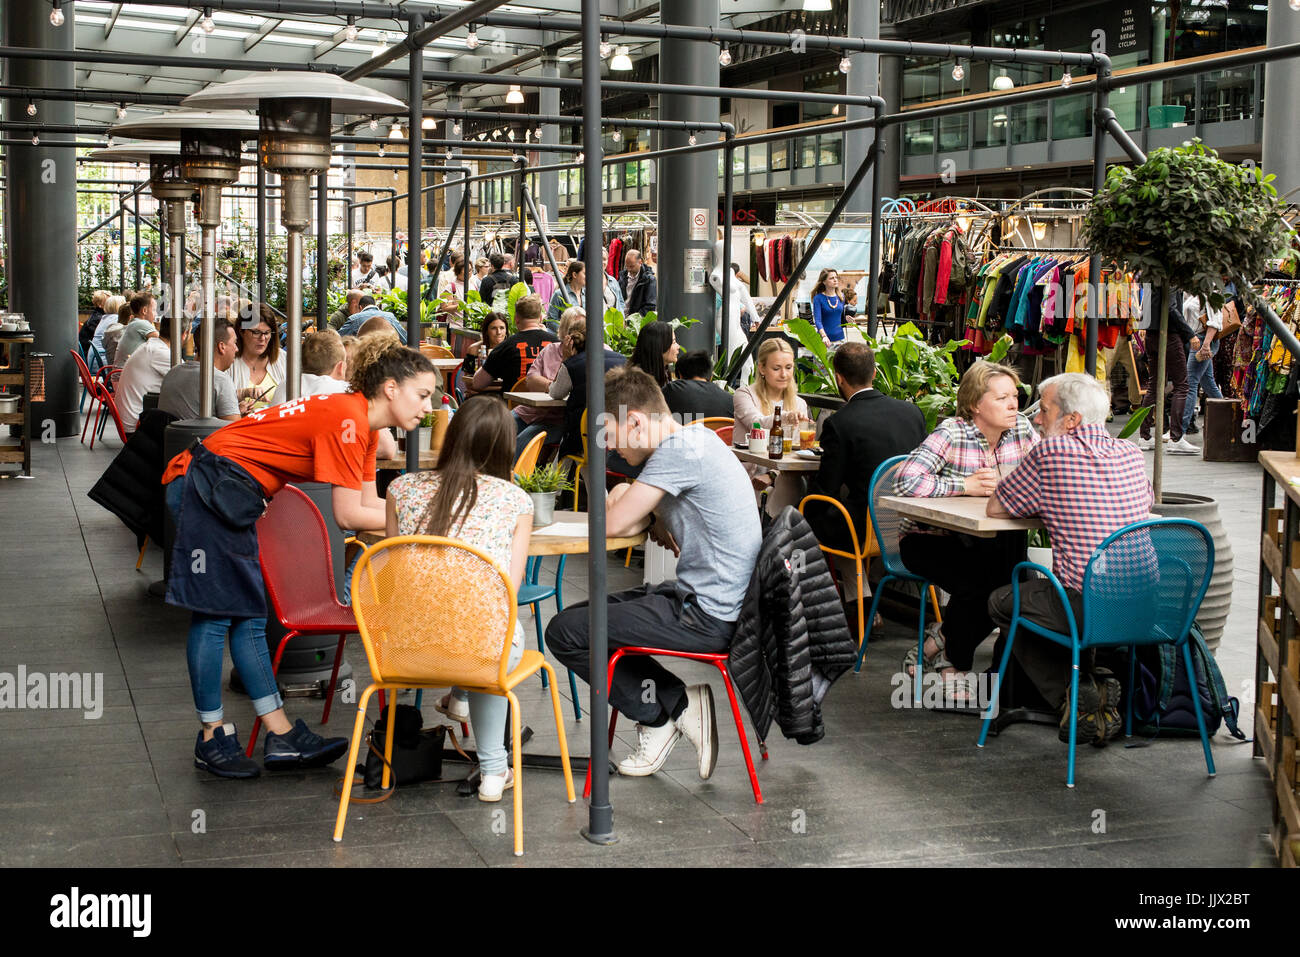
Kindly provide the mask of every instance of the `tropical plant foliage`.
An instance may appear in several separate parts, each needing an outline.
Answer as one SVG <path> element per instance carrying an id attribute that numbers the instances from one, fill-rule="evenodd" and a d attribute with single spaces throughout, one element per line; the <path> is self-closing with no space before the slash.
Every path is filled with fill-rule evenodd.
<path id="1" fill-rule="evenodd" d="M 1215 151 L 1196 138 L 1180 147 L 1153 149 L 1145 163 L 1132 169 L 1116 165 L 1109 169 L 1104 188 L 1096 194 L 1084 220 L 1084 241 L 1105 259 L 1113 259 L 1140 273 L 1144 281 L 1203 297 L 1213 308 L 1220 308 L 1225 298 L 1223 276 L 1239 272 L 1248 279 L 1264 275 L 1269 261 L 1282 255 L 1291 235 L 1282 215 L 1284 208 L 1272 183 L 1274 177 L 1253 166 L 1241 166 L 1221 160 Z"/>
<path id="2" fill-rule="evenodd" d="M 548 493 L 572 490 L 573 486 L 566 469 L 560 462 L 553 462 L 547 465 L 537 467 L 529 475 L 514 474 L 514 483 L 525 492 L 534 493 Z"/>

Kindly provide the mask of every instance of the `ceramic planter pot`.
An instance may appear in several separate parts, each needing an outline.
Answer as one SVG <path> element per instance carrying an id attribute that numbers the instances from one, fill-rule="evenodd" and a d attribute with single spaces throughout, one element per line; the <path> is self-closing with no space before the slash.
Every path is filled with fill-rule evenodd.
<path id="1" fill-rule="evenodd" d="M 1215 562 L 1209 586 L 1196 617 L 1211 652 L 1215 654 L 1225 630 L 1232 597 L 1234 558 L 1232 546 L 1220 517 L 1215 499 L 1201 495 L 1164 491 L 1162 495 L 1163 501 L 1152 506 L 1152 511 L 1166 518 L 1187 518 L 1201 523 L 1208 529 L 1214 542 Z"/>

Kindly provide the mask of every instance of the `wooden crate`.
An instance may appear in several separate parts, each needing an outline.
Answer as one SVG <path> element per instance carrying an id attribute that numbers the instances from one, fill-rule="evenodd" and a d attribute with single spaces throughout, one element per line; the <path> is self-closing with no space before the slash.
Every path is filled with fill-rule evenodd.
<path id="1" fill-rule="evenodd" d="M 1271 508 L 1267 510 L 1267 533 L 1273 540 L 1280 550 L 1283 542 L 1283 533 L 1284 509 L 1278 508 Z"/>

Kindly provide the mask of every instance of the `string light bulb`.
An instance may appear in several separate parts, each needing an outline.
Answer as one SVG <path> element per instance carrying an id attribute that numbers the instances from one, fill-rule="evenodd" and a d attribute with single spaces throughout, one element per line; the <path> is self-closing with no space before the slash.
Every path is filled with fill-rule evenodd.
<path id="1" fill-rule="evenodd" d="M 725 67 L 729 66 L 733 63 L 733 58 L 729 49 L 729 45 L 727 41 L 723 41 L 718 56 L 718 61 L 720 66 Z"/>
<path id="2" fill-rule="evenodd" d="M 841 58 L 838 68 L 841 73 L 847 75 L 851 70 L 852 65 L 850 58 L 846 55 Z"/>
<path id="3" fill-rule="evenodd" d="M 209 34 L 213 33 L 216 27 L 210 7 L 204 7 L 203 11 L 203 15 L 200 21 L 200 25 L 204 33 Z"/>
<path id="4" fill-rule="evenodd" d="M 462 125 L 458 122 L 454 122 L 451 127 L 451 131 L 452 135 L 456 136 L 460 136 L 462 132 Z"/>
<path id="5" fill-rule="evenodd" d="M 515 138 L 515 133 L 513 128 L 508 129 L 506 134 L 509 141 L 513 142 Z"/>
<path id="6" fill-rule="evenodd" d="M 832 115 L 839 115 L 840 111 L 840 104 L 834 104 L 832 108 Z"/>
<path id="7" fill-rule="evenodd" d="M 1069 69 L 1066 69 L 1063 74 L 1060 81 L 1060 87 L 1068 89 L 1072 84 L 1072 77 Z"/>
<path id="8" fill-rule="evenodd" d="M 59 27 L 65 23 L 65 16 L 61 9 L 61 0 L 54 0 L 53 7 L 49 16 L 49 20 L 52 26 Z"/>
<path id="9" fill-rule="evenodd" d="M 354 17 L 348 16 L 345 31 L 345 37 L 348 42 L 352 42 L 356 41 L 359 35 L 359 28 L 356 26 Z"/>
<path id="10" fill-rule="evenodd" d="M 378 129 L 379 124 L 376 117 L 371 117 L 369 121 L 369 129 L 373 131 Z"/>
<path id="11" fill-rule="evenodd" d="M 385 154 L 385 146 L 381 143 L 378 150 L 378 156 L 382 158 Z"/>
<path id="12" fill-rule="evenodd" d="M 35 132 L 32 136 L 31 142 L 33 146 L 39 145 L 39 136 Z"/>
<path id="13" fill-rule="evenodd" d="M 601 59 L 608 59 L 611 55 L 613 51 L 613 45 L 606 40 L 602 37 L 599 47 L 599 54 Z"/>
<path id="14" fill-rule="evenodd" d="M 392 173 L 393 182 L 397 182 L 399 178 L 398 170 L 395 167 Z"/>
<path id="15" fill-rule="evenodd" d="M 580 163 L 585 162 L 587 158 L 587 153 L 579 153 L 577 161 Z"/>
<path id="16" fill-rule="evenodd" d="M 616 129 L 611 134 L 612 141 L 615 143 L 620 143 L 622 140 L 622 134 L 620 130 Z"/>
<path id="17" fill-rule="evenodd" d="M 691 147 L 697 145 L 697 138 L 695 133 L 692 131 L 688 137 L 688 143 Z"/>
<path id="18" fill-rule="evenodd" d="M 965 70 L 960 61 L 956 61 L 953 66 L 951 73 L 952 79 L 959 82 L 963 80 L 965 76 Z"/>
<path id="19" fill-rule="evenodd" d="M 480 41 L 474 24 L 471 24 L 466 37 L 466 47 L 471 50 L 477 49 L 480 45 Z"/>
<path id="20" fill-rule="evenodd" d="M 1289 0 L 1289 4 L 1290 8 L 1294 11 L 1300 12 L 1300 0 Z"/>
<path id="21" fill-rule="evenodd" d="M 33 101 L 29 100 L 29 101 L 26 107 L 26 112 L 29 117 L 35 117 L 39 110 Z"/>
<path id="22" fill-rule="evenodd" d="M 117 119 L 121 120 L 125 118 L 127 111 L 127 109 L 124 102 L 117 107 L 116 112 Z"/>
<path id="23" fill-rule="evenodd" d="M 431 117 L 425 117 L 422 121 L 421 126 L 422 130 L 433 130 L 435 127 L 435 120 Z"/>
<path id="24" fill-rule="evenodd" d="M 542 130 L 540 126 L 534 130 L 534 137 L 539 143 L 542 138 Z"/>

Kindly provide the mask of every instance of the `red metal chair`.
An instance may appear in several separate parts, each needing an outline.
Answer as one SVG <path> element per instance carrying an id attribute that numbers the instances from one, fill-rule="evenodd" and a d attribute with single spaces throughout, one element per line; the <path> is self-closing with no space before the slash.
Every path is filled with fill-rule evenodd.
<path id="1" fill-rule="evenodd" d="M 102 439 L 102 430 L 110 416 L 115 425 L 121 442 L 125 445 L 128 437 L 115 399 L 115 388 L 117 380 L 121 373 L 120 369 L 114 372 L 111 378 L 105 381 L 96 381 L 95 385 L 100 405 L 92 431 L 90 448 L 93 450 L 97 432 Z"/>
<path id="2" fill-rule="evenodd" d="M 328 533 L 323 517 L 307 494 L 288 484 L 275 497 L 258 523 L 259 560 L 274 614 L 285 630 L 273 659 L 273 674 L 277 674 L 285 648 L 290 639 L 299 635 L 338 634 L 339 638 L 325 701 L 321 724 L 328 723 L 345 641 L 348 635 L 358 634 L 353 609 L 337 600 Z M 258 717 L 253 723 L 246 754 L 252 757 L 262 721 Z M 462 724 L 462 731 L 467 735 L 469 730 Z"/>
<path id="3" fill-rule="evenodd" d="M 755 800 L 759 805 L 764 802 L 748 745 L 745 727 L 727 665 L 728 653 L 701 653 L 646 647 L 630 647 L 617 648 L 610 656 L 608 667 L 608 684 L 612 687 L 612 680 L 617 663 L 623 655 L 646 655 L 676 657 L 711 664 L 720 671 L 726 687 L 733 716 L 735 720 Z M 609 746 L 613 744 L 618 713 L 616 709 L 611 708 L 611 716 L 609 728 Z M 589 761 L 583 795 L 589 799 L 591 787 L 591 769 Z M 762 760 L 769 760 L 766 744 L 760 740 L 759 744 Z"/>
<path id="4" fill-rule="evenodd" d="M 85 414 L 81 442 L 85 442 L 85 434 L 92 415 L 95 411 L 96 404 L 99 400 L 96 380 L 85 361 L 76 349 L 69 349 L 75 361 L 83 390 L 82 400 L 79 406 L 84 404 L 85 399 L 88 395 L 91 401 L 89 410 Z"/>

